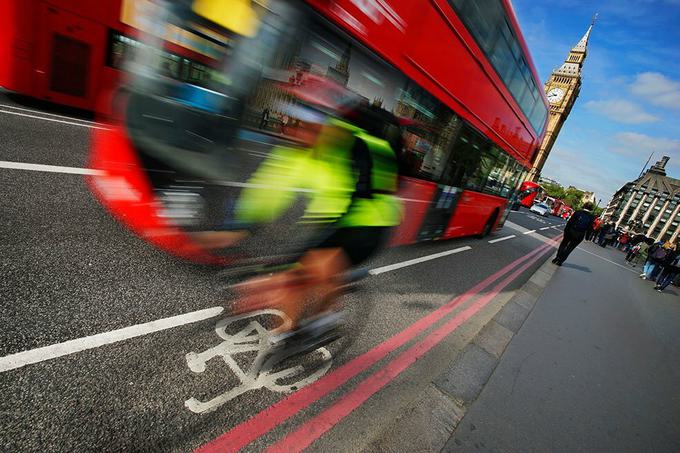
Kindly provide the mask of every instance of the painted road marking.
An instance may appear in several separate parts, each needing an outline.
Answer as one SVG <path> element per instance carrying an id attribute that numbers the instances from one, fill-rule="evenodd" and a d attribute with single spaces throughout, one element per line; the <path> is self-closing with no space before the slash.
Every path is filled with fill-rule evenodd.
<path id="1" fill-rule="evenodd" d="M 392 352 L 415 338 L 461 305 L 474 297 L 511 271 L 519 272 L 517 266 L 535 257 L 542 256 L 545 251 L 555 246 L 558 238 L 554 239 L 512 262 L 477 284 L 464 293 L 417 321 L 413 324 L 377 346 L 334 370 L 316 382 L 286 397 L 210 442 L 198 448 L 196 452 L 208 453 L 225 452 L 236 452 L 279 425 L 302 410 L 334 391 L 346 382 L 375 364 Z"/>
<path id="2" fill-rule="evenodd" d="M 610 260 L 592 252 L 588 251 L 584 249 L 579 246 L 579 247 L 576 248 L 581 251 L 589 254 L 599 258 L 607 262 L 619 267 L 627 270 L 631 272 L 638 273 L 637 271 Z"/>
<path id="3" fill-rule="evenodd" d="M 198 314 L 212 312 L 211 316 L 206 315 L 199 320 L 208 319 L 218 315 L 223 311 L 223 307 L 213 307 L 208 309 L 174 317 L 132 326 L 87 337 L 72 340 L 40 348 L 25 351 L 0 358 L 0 373 L 5 371 L 48 360 L 88 349 L 96 348 L 108 344 L 182 325 L 195 322 L 194 317 Z M 369 270 L 369 274 L 376 275 L 445 256 L 472 249 L 468 246 L 455 249 L 382 267 Z M 173 324 L 155 330 L 155 322 L 165 326 L 168 322 Z"/>
<path id="4" fill-rule="evenodd" d="M 528 268 L 541 258 L 551 246 L 545 244 L 542 251 L 513 272 L 496 285 L 492 289 L 427 336 L 400 354 L 390 362 L 377 370 L 352 390 L 344 394 L 330 406 L 267 449 L 267 453 L 301 452 L 334 426 L 413 364 L 420 358 L 483 308 L 506 287 Z"/>
<path id="5" fill-rule="evenodd" d="M 523 232 L 524 235 L 529 234 L 535 233 L 538 230 L 533 229 L 535 230 L 530 230 Z"/>
<path id="6" fill-rule="evenodd" d="M 283 325 L 290 327 L 291 321 L 283 312 L 273 309 L 265 309 L 220 320 L 215 327 L 216 334 L 223 340 L 221 344 L 199 353 L 191 352 L 186 355 L 187 364 L 190 370 L 196 373 L 204 373 L 208 361 L 220 356 L 239 381 L 238 385 L 205 402 L 192 397 L 185 401 L 185 407 L 195 413 L 206 413 L 215 410 L 229 401 L 247 392 L 263 388 L 280 393 L 290 393 L 312 383 L 327 373 L 333 363 L 330 351 L 323 347 L 309 353 L 321 356 L 315 369 L 307 370 L 301 365 L 295 365 L 275 372 L 271 369 L 276 365 L 277 358 L 271 354 L 270 338 L 273 332 L 261 325 L 258 319 L 267 318 L 276 318 L 280 320 L 276 328 Z M 234 355 L 256 352 L 255 357 L 247 370 L 242 369 Z M 231 333 L 229 325 L 250 319 L 238 332 Z M 300 377 L 293 382 L 289 382 L 292 377 Z M 304 372 L 311 372 L 308 376 Z M 279 381 L 286 380 L 285 384 Z"/>
<path id="7" fill-rule="evenodd" d="M 492 240 L 489 240 L 488 243 L 492 244 L 503 241 L 511 239 L 516 237 L 516 235 L 510 235 L 508 236 Z"/>
<path id="8" fill-rule="evenodd" d="M 109 128 L 105 127 L 98 126 L 90 124 L 79 123 L 79 122 L 61 120 L 39 116 L 5 110 L 0 109 L 0 113 L 25 117 L 37 119 L 47 121 L 77 126 L 105 130 L 110 130 Z"/>
<path id="9" fill-rule="evenodd" d="M 90 124 L 99 125 L 103 125 L 94 121 L 86 120 L 68 116 L 51 113 L 30 109 L 19 107 L 14 106 L 6 104 L 0 104 L 0 109 L 7 108 L 17 110 L 25 111 L 38 114 L 51 116 L 65 119 L 73 121 L 77 121 Z"/>
<path id="10" fill-rule="evenodd" d="M 369 270 L 368 273 L 372 275 L 377 275 L 417 264 L 439 258 L 473 249 L 469 246 L 462 247 L 446 251 L 409 260 Z"/>
<path id="11" fill-rule="evenodd" d="M 70 167 L 38 164 L 4 161 L 0 161 L 0 168 L 47 172 L 71 174 L 90 175 L 104 175 L 103 171 L 94 169 L 86 168 Z"/>
<path id="12" fill-rule="evenodd" d="M 542 231 L 546 230 L 552 227 L 547 226 L 549 227 L 543 227 L 539 229 Z"/>
<path id="13" fill-rule="evenodd" d="M 34 349 L 5 356 L 0 358 L 0 372 L 3 372 L 40 362 L 68 355 L 86 350 L 172 328 L 205 320 L 217 316 L 225 310 L 222 306 L 210 308 L 123 328 L 111 331 Z"/>

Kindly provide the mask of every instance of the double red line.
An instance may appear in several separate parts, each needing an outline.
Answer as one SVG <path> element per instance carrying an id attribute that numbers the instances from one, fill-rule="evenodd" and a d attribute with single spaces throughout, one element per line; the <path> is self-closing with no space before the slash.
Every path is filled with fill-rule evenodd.
<path id="1" fill-rule="evenodd" d="M 495 296 L 543 256 L 558 241 L 558 237 L 505 266 L 470 289 L 389 339 L 328 374 L 312 384 L 281 400 L 196 450 L 201 453 L 236 452 L 336 389 L 351 379 L 369 368 L 403 345 L 412 340 L 457 308 L 491 286 L 495 281 L 504 278 L 487 292 L 446 322 L 366 378 L 356 387 L 343 395 L 333 404 L 270 447 L 268 451 L 300 451 L 308 446 L 392 380 L 490 302 Z"/>

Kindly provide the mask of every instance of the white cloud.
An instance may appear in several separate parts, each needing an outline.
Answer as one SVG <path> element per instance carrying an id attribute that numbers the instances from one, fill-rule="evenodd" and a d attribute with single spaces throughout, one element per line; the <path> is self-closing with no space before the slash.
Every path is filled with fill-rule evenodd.
<path id="1" fill-rule="evenodd" d="M 629 101 L 621 99 L 615 99 L 613 100 L 590 101 L 585 104 L 586 108 L 596 111 L 610 119 L 622 123 L 633 124 L 653 122 L 658 121 L 658 118 L 647 112 L 639 105 Z"/>
<path id="2" fill-rule="evenodd" d="M 630 89 L 632 93 L 644 99 L 648 102 L 654 105 L 672 109 L 680 109 L 680 82 L 671 79 L 658 72 L 646 72 L 637 75 L 635 81 L 631 84 Z"/>
<path id="3" fill-rule="evenodd" d="M 615 145 L 611 150 L 620 154 L 646 156 L 653 152 L 657 159 L 664 155 L 668 155 L 676 160 L 675 164 L 680 164 L 680 140 L 660 137 L 652 137 L 644 134 L 633 132 L 623 132 L 615 135 Z"/>
<path id="4" fill-rule="evenodd" d="M 613 193 L 626 182 L 625 177 L 607 171 L 606 161 L 594 154 L 589 155 L 561 148 L 553 149 L 542 173 L 546 175 L 554 175 L 554 178 L 566 187 L 572 185 L 580 189 L 595 192 L 597 198 L 602 200 L 602 205 L 606 204 Z"/>

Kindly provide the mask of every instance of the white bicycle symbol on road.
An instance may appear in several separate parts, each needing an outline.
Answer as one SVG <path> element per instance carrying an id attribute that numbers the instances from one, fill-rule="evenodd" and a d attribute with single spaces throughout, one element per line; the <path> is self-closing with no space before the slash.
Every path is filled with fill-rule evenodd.
<path id="1" fill-rule="evenodd" d="M 269 338 L 273 333 L 256 320 L 260 317 L 278 317 L 285 326 L 291 322 L 283 312 L 273 309 L 267 309 L 219 320 L 215 328 L 216 334 L 224 341 L 218 345 L 200 353 L 191 352 L 186 355 L 187 364 L 191 371 L 198 373 L 204 372 L 208 361 L 216 357 L 221 357 L 241 383 L 237 386 L 208 401 L 201 401 L 193 397 L 185 401 L 185 406 L 194 413 L 204 413 L 212 411 L 229 401 L 247 392 L 264 388 L 281 393 L 289 393 L 305 386 L 317 380 L 329 370 L 332 364 L 330 351 L 323 347 L 311 352 L 321 358 L 321 365 L 312 374 L 305 376 L 305 366 L 297 365 L 275 371 L 274 357 L 270 355 Z M 257 354 L 251 366 L 245 371 L 237 362 L 234 355 L 256 351 Z M 231 334 L 227 330 L 231 324 L 253 318 L 238 332 Z M 284 379 L 288 380 L 296 376 L 302 376 L 299 380 L 290 384 L 280 383 Z"/>

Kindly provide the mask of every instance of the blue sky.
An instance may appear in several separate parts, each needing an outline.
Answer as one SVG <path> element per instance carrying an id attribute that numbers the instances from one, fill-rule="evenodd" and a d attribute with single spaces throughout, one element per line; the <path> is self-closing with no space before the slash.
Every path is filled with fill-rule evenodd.
<path id="1" fill-rule="evenodd" d="M 513 4 L 542 81 L 546 81 L 552 71 L 562 63 L 570 50 L 584 34 L 595 11 L 600 14 L 591 35 L 583 71 L 583 84 L 580 96 L 561 132 L 543 171 L 543 175 L 556 179 L 566 186 L 571 185 L 596 192 L 604 206 L 616 190 L 626 182 L 636 178 L 650 153 L 654 152 L 653 163 L 664 155 L 671 157 L 667 170 L 670 176 L 680 178 L 680 0 L 568 0 L 558 1 L 530 0 L 514 0 Z"/>

